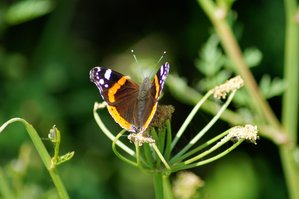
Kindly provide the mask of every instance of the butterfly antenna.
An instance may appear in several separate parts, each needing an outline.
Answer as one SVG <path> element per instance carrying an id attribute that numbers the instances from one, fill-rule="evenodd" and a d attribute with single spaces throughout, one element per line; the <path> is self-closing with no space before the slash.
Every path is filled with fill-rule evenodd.
<path id="1" fill-rule="evenodd" d="M 139 72 L 143 73 L 143 70 L 141 70 L 137 57 L 133 49 L 131 50 L 132 55 L 138 67 L 138 69 L 137 69 Z M 141 70 L 141 71 L 140 70 Z M 144 75 L 143 76 L 144 76 Z"/>
<path id="2" fill-rule="evenodd" d="M 156 64 L 156 67 L 160 66 L 158 65 L 163 58 L 166 53 L 167 53 L 165 50 L 159 59 Z"/>
<path id="3" fill-rule="evenodd" d="M 160 68 L 159 64 L 164 57 L 166 53 L 166 52 L 165 50 L 157 62 L 155 68 L 157 70 L 153 71 L 152 72 L 150 77 L 152 78 L 154 75 L 154 73 L 158 72 L 156 71 L 159 70 L 159 66 Z"/>
<path id="4" fill-rule="evenodd" d="M 131 52 L 134 59 L 137 65 L 139 65 L 138 61 L 133 49 L 132 48 Z"/>

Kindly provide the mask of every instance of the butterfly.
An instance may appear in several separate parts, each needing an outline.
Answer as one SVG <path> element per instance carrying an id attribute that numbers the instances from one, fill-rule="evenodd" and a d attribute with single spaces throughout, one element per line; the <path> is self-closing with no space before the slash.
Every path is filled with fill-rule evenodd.
<path id="1" fill-rule="evenodd" d="M 131 80 L 129 77 L 110 69 L 102 67 L 95 67 L 90 70 L 90 79 L 98 88 L 103 99 L 107 104 L 108 111 L 113 118 L 120 126 L 128 131 L 136 133 L 143 132 L 146 130 L 153 118 L 157 108 L 159 98 L 170 69 L 168 62 L 162 65 L 152 79 L 146 77 L 140 85 Z"/>

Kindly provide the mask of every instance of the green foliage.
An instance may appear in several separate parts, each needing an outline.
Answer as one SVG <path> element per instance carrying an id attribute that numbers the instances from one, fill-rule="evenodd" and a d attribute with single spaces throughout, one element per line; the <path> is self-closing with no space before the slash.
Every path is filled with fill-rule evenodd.
<path id="1" fill-rule="evenodd" d="M 3 14 L 4 20 L 8 25 L 14 25 L 22 23 L 37 18 L 46 14 L 52 11 L 54 7 L 53 6 L 53 2 L 50 0 L 26 0 L 22 1 L 19 1 L 9 6 L 4 15 Z"/>
<path id="2" fill-rule="evenodd" d="M 280 95 L 284 92 L 286 88 L 286 82 L 278 78 L 274 78 L 271 82 L 271 77 L 268 75 L 264 75 L 261 80 L 259 85 L 262 92 L 266 99 L 269 99 L 275 96 L 279 96 Z"/>
<path id="3" fill-rule="evenodd" d="M 262 55 L 261 51 L 260 51 L 256 48 L 246 48 L 244 51 L 244 59 L 248 67 L 251 68 L 259 65 L 262 59 Z"/>
<path id="4" fill-rule="evenodd" d="M 234 64 L 232 62 L 223 52 L 220 46 L 219 39 L 215 34 L 212 34 L 202 49 L 199 54 L 199 58 L 195 62 L 197 68 L 203 75 L 204 73 L 204 78 L 202 78 L 197 82 L 196 87 L 202 91 L 206 91 L 222 82 L 226 81 L 232 74 L 236 73 Z M 272 82 L 269 75 L 265 74 L 262 77 L 260 84 L 261 92 L 266 99 L 281 95 L 285 89 L 285 84 L 283 80 L 275 78 Z M 234 99 L 234 101 L 239 108 L 239 112 L 245 117 L 243 118 L 248 118 L 247 121 L 251 121 L 254 117 L 253 113 L 249 113 L 255 110 L 251 106 L 251 100 L 247 91 L 245 90 L 240 90 Z M 244 60 L 249 68 L 255 67 L 259 65 L 262 59 L 262 52 L 255 48 L 248 48 L 244 50 Z"/>

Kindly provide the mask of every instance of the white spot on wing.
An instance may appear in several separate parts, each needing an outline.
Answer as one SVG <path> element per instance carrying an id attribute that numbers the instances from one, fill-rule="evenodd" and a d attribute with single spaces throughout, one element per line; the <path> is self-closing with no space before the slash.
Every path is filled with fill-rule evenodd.
<path id="1" fill-rule="evenodd" d="M 99 82 L 102 86 L 104 84 L 104 80 L 102 79 L 100 79 Z"/>
<path id="2" fill-rule="evenodd" d="M 112 71 L 113 70 L 109 69 L 105 72 L 104 77 L 108 80 L 109 80 L 111 75 Z"/>
<path id="3" fill-rule="evenodd" d="M 160 76 L 162 76 L 164 71 L 164 67 L 163 65 L 160 69 Z"/>

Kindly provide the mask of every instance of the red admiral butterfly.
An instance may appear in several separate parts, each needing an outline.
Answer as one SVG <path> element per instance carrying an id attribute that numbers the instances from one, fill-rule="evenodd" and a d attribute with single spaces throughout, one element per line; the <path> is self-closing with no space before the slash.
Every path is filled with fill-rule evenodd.
<path id="1" fill-rule="evenodd" d="M 90 70 L 90 79 L 98 88 L 103 99 L 108 105 L 108 110 L 110 114 L 119 125 L 128 131 L 137 133 L 142 132 L 148 127 L 156 111 L 159 97 L 163 88 L 167 76 L 169 72 L 169 64 L 165 63 L 160 68 L 151 81 L 148 76 L 145 78 L 140 86 L 129 78 L 130 77 L 109 69 L 101 67 L 95 67 Z"/>

